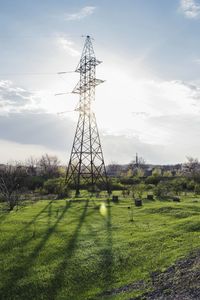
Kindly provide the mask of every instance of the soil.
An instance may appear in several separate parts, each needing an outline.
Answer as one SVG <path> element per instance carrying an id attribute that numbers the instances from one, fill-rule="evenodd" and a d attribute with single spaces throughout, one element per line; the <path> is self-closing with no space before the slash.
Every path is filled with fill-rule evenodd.
<path id="1" fill-rule="evenodd" d="M 151 292 L 146 293 L 139 297 L 128 299 L 131 300 L 200 300 L 200 251 L 196 252 L 198 253 L 192 254 L 186 258 L 179 261 L 162 273 L 153 273 L 151 277 Z"/>
<path id="2" fill-rule="evenodd" d="M 117 295 L 124 292 L 124 293 L 129 292 L 136 290 L 151 290 L 150 292 L 146 292 L 140 296 L 135 298 L 131 298 L 128 300 L 200 300 L 200 249 L 199 251 L 189 255 L 187 258 L 182 259 L 178 261 L 172 266 L 168 268 L 165 272 L 155 272 L 151 274 L 151 278 L 149 282 L 140 281 L 133 283 L 101 293 L 99 296 L 107 298 L 107 297 Z"/>

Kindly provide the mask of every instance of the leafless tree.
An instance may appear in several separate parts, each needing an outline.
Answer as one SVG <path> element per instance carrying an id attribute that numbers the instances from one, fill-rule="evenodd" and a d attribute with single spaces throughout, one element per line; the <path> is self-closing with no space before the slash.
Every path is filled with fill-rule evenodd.
<path id="1" fill-rule="evenodd" d="M 0 193 L 3 200 L 7 202 L 8 205 L 10 210 L 14 210 L 13 209 L 18 203 L 20 197 L 20 193 L 22 189 L 25 176 L 26 176 L 26 171 L 24 167 L 18 164 L 14 164 L 16 165 L 5 165 L 4 168 L 1 168 L 0 173 Z"/>
<path id="2" fill-rule="evenodd" d="M 27 168 L 27 171 L 28 175 L 34 176 L 37 175 L 37 167 L 39 160 L 36 158 L 32 156 L 26 160 L 25 164 Z"/>
<path id="3" fill-rule="evenodd" d="M 40 173 L 47 178 L 58 177 L 59 175 L 59 167 L 60 163 L 57 157 L 55 156 L 53 156 L 46 154 L 41 157 L 41 158 L 38 162 L 38 166 L 40 169 Z"/>
<path id="4" fill-rule="evenodd" d="M 183 166 L 183 173 L 185 173 L 187 175 L 193 176 L 199 174 L 200 174 L 200 164 L 197 158 L 189 157 L 187 157 L 187 161 Z"/>

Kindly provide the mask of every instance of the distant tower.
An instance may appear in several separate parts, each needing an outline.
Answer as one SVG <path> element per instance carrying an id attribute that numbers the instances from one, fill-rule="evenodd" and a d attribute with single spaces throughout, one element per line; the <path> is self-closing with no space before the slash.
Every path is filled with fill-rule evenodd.
<path id="1" fill-rule="evenodd" d="M 81 185 L 86 183 L 92 191 L 95 191 L 95 187 L 99 185 L 108 191 L 108 182 L 101 144 L 94 112 L 93 113 L 91 105 L 95 98 L 95 87 L 104 81 L 96 78 L 96 66 L 102 63 L 96 59 L 90 36 L 87 36 L 80 61 L 75 71 L 80 73 L 80 80 L 72 92 L 80 95 L 79 108 L 78 106 L 79 117 L 74 139 L 70 158 L 66 175 L 66 184 L 73 183 L 75 186 L 77 197 L 80 193 Z"/>
<path id="2" fill-rule="evenodd" d="M 135 164 L 137 168 L 139 165 L 138 153 L 136 153 L 136 158 L 135 162 L 137 162 Z"/>

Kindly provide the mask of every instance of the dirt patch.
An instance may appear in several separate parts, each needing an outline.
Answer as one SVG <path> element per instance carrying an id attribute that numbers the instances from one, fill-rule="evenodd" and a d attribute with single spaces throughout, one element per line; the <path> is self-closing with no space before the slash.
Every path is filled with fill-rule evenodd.
<path id="1" fill-rule="evenodd" d="M 148 283 L 143 281 L 143 280 L 129 284 L 124 286 L 100 293 L 97 298 L 109 299 L 107 297 L 129 292 L 133 291 L 152 290 L 149 292 L 147 292 L 138 297 L 134 298 L 130 298 L 129 300 L 200 300 L 200 250 L 197 252 L 192 254 L 188 257 L 184 259 L 177 261 L 174 265 L 170 267 L 164 272 L 155 272 L 151 274 L 151 278 Z"/>
<path id="2" fill-rule="evenodd" d="M 185 259 L 179 261 L 174 265 L 166 270 L 165 272 L 161 273 L 153 273 L 151 277 L 152 283 L 152 291 L 144 294 L 142 296 L 135 298 L 131 298 L 130 300 L 200 300 L 200 251 L 197 253 L 192 255 Z"/>

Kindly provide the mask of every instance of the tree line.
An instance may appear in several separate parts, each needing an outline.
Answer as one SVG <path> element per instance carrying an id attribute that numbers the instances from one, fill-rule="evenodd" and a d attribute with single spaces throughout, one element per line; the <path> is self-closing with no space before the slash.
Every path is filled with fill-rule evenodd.
<path id="1" fill-rule="evenodd" d="M 62 166 L 59 160 L 56 156 L 46 154 L 37 159 L 32 157 L 23 163 L 22 162 L 18 162 L 2 165 L 0 165 L 0 201 L 3 201 L 7 203 L 9 209 L 12 210 L 19 202 L 24 194 L 30 194 L 47 195 L 51 194 L 56 196 L 58 198 L 63 198 L 70 195 L 70 189 L 73 190 L 75 186 L 71 185 L 68 187 L 65 186 L 65 180 L 66 168 Z M 110 176 L 109 179 L 110 190 L 121 190 L 124 196 L 129 196 L 142 195 L 144 191 L 153 193 L 157 197 L 161 198 L 168 197 L 173 194 L 178 195 L 182 192 L 193 192 L 200 195 L 200 164 L 197 158 L 188 157 L 186 163 L 182 165 L 182 170 L 175 174 L 169 171 L 162 173 L 157 167 L 149 176 L 144 176 L 143 168 L 146 168 L 144 160 L 139 164 L 130 163 L 127 169 L 117 176 Z M 96 186 L 96 196 L 103 188 L 102 186 Z M 89 193 L 92 193 L 87 185 L 82 184 L 82 189 L 88 190 Z"/>

